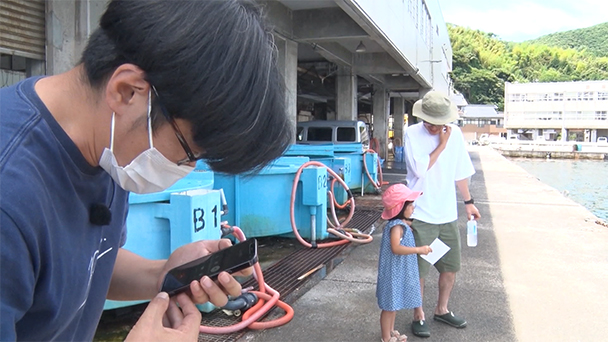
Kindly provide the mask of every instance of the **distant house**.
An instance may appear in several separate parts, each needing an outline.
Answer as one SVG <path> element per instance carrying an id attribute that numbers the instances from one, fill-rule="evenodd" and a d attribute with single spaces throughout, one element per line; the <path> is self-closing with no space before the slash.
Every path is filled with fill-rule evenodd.
<path id="1" fill-rule="evenodd" d="M 482 134 L 486 134 L 487 136 L 506 137 L 507 131 L 504 127 L 504 114 L 497 111 L 497 106 L 493 105 L 471 104 L 463 107 L 461 115 L 459 120 L 459 124 L 466 140 L 471 141 L 478 140 Z"/>

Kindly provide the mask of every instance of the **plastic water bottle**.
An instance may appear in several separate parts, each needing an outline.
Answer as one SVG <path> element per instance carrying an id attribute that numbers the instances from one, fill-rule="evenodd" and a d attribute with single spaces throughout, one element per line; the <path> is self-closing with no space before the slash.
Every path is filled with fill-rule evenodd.
<path id="1" fill-rule="evenodd" d="M 477 223 L 473 215 L 472 215 L 470 220 L 467 223 L 467 244 L 469 247 L 473 247 L 477 246 Z"/>

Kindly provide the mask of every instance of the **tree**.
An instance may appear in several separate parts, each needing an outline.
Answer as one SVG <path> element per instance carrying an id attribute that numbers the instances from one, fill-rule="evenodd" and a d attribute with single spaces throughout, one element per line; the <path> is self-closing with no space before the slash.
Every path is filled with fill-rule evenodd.
<path id="1" fill-rule="evenodd" d="M 597 57 L 584 50 L 576 50 L 571 48 L 551 47 L 546 45 L 527 42 L 521 43 L 504 42 L 492 34 L 448 24 L 453 53 L 453 70 L 451 74 L 455 89 L 463 94 L 469 103 L 488 104 L 494 104 L 502 111 L 504 107 L 504 82 L 558 82 L 608 79 L 608 57 Z M 600 40 L 599 44 L 608 46 L 607 39 Z"/>

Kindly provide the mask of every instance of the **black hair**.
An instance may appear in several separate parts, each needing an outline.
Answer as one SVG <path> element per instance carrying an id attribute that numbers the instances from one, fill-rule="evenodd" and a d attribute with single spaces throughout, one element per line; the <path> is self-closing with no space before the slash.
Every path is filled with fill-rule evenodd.
<path id="1" fill-rule="evenodd" d="M 407 219 L 411 219 L 406 217 L 405 216 L 405 210 L 409 205 L 415 203 L 412 201 L 405 201 L 403 204 L 402 208 L 399 212 L 395 217 L 391 218 L 391 220 L 398 219 L 404 220 Z"/>
<path id="2" fill-rule="evenodd" d="M 276 48 L 270 28 L 264 23 L 260 7 L 249 0 L 197 1 L 148 0 L 144 1 L 112 0 L 100 20 L 100 26 L 91 36 L 81 58 L 90 85 L 95 89 L 104 86 L 116 68 L 125 63 L 137 64 L 145 73 L 145 79 L 158 90 L 159 100 L 172 117 L 186 120 L 191 124 L 194 142 L 204 151 L 204 159 L 213 170 L 233 174 L 260 169 L 282 154 L 291 142 L 295 132 L 285 110 L 283 93 L 284 85 L 278 70 Z M 153 125 L 163 120 L 158 109 L 154 108 Z"/>

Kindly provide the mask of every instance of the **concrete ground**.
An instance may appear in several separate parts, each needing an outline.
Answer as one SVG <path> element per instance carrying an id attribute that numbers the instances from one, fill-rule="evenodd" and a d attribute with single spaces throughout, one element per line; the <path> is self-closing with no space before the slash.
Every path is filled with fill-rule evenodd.
<path id="1" fill-rule="evenodd" d="M 459 227 L 463 238 L 462 265 L 450 301 L 450 309 L 468 320 L 466 329 L 456 329 L 431 319 L 437 296 L 437 271 L 432 271 L 424 291 L 424 306 L 432 337 L 424 339 L 412 335 L 409 328 L 412 317 L 412 310 L 399 311 L 395 328 L 408 335 L 410 341 L 608 341 L 608 319 L 604 316 L 608 303 L 608 228 L 595 223 L 596 217 L 587 210 L 529 174 L 488 147 L 471 147 L 470 153 L 477 172 L 472 178 L 471 191 L 482 216 L 478 223 L 479 231 L 478 247 L 466 247 L 465 219 L 463 204 L 459 202 Z M 380 341 L 379 311 L 375 297 L 378 254 L 382 231 L 377 229 L 372 243 L 354 248 L 341 264 L 294 303 L 295 318 L 285 326 L 245 334 L 241 340 L 250 341 Z M 395 182 L 403 179 L 403 174 L 395 170 L 387 172 L 385 180 Z M 379 197 L 365 200 L 378 203 Z"/>

